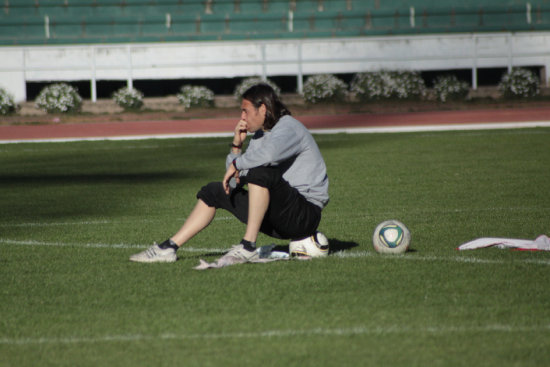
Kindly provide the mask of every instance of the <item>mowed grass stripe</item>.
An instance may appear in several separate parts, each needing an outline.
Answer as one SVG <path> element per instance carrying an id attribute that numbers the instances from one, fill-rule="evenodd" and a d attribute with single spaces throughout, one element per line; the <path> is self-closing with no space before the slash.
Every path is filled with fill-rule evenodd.
<path id="1" fill-rule="evenodd" d="M 119 224 L 123 222 L 128 223 L 161 222 L 161 220 L 149 219 L 142 219 L 137 220 L 133 219 L 124 221 L 125 220 L 103 220 L 81 221 L 47 222 L 37 222 L 15 223 L 0 223 L 0 227 L 37 227 L 60 226 L 65 226 L 88 225 Z M 212 220 L 217 221 L 238 220 L 234 217 L 226 216 L 217 216 Z M 182 223 L 185 221 L 185 218 L 176 218 L 176 220 Z"/>
<path id="2" fill-rule="evenodd" d="M 480 333 L 525 333 L 550 331 L 550 325 L 523 325 L 491 324 L 490 325 L 468 326 L 440 326 L 411 327 L 400 325 L 378 326 L 374 327 L 360 326 L 349 328 L 319 328 L 300 330 L 300 329 L 239 332 L 209 333 L 200 334 L 166 333 L 158 335 L 110 335 L 94 337 L 54 337 L 32 338 L 0 338 L 0 344 L 8 345 L 57 344 L 84 344 L 118 342 L 129 342 L 153 340 L 215 339 L 245 339 L 291 337 L 304 337 L 323 336 L 344 337 L 356 335 L 378 335 L 401 334 L 457 334 Z"/>
<path id="3" fill-rule="evenodd" d="M 8 245 L 25 246 L 43 246 L 66 247 L 91 248 L 128 249 L 140 249 L 148 247 L 150 245 L 130 244 L 114 244 L 92 243 L 81 244 L 77 243 L 49 242 L 44 242 L 32 240 L 20 240 L 0 239 L 0 243 Z M 228 249 L 203 248 L 187 247 L 182 247 L 179 251 L 190 252 L 212 252 L 214 253 L 227 251 Z"/>

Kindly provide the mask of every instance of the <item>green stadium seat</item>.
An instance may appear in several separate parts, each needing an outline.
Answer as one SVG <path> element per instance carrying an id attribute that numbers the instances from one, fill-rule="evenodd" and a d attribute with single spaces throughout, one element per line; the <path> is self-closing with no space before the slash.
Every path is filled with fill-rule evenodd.
<path id="1" fill-rule="evenodd" d="M 50 32 L 52 40 L 69 41 L 75 42 L 84 37 L 86 33 L 85 22 L 83 24 L 84 18 L 70 17 L 60 17 L 58 18 L 53 18 L 50 22 Z"/>
<path id="2" fill-rule="evenodd" d="M 323 1 L 317 0 L 296 0 L 294 12 L 297 14 L 307 14 L 317 12 L 319 12 L 320 8 L 323 4 Z"/>
<path id="3" fill-rule="evenodd" d="M 547 30 L 550 23 L 550 4 L 538 4 L 535 6 L 533 6 L 532 15 L 532 25 L 536 27 L 540 27 Z"/>
<path id="4" fill-rule="evenodd" d="M 246 37 L 256 37 L 260 35 L 265 35 L 269 38 L 287 31 L 289 27 L 287 23 L 288 19 L 286 14 L 270 14 L 261 13 L 257 14 L 243 14 L 245 15 L 235 14 L 229 18 L 229 23 L 228 32 L 232 34 L 240 34 Z"/>
<path id="5" fill-rule="evenodd" d="M 227 23 L 226 17 L 224 15 L 214 14 L 202 14 L 197 20 L 197 28 L 196 26 L 197 33 L 207 35 L 218 35 L 221 37 L 226 33 Z"/>
<path id="6" fill-rule="evenodd" d="M 276 38 L 335 37 L 460 32 L 476 32 L 550 30 L 550 5 L 547 0 L 528 0 L 531 7 L 531 23 L 527 21 L 527 2 L 516 0 L 464 0 L 459 3 L 439 0 L 213 0 L 6 0 L 0 13 L 0 45 L 103 42 L 152 42 L 170 40 L 177 41 Z M 50 38 L 46 37 L 45 22 L 46 15 L 49 19 Z M 289 27 L 289 12 L 292 8 L 292 28 Z M 414 8 L 414 17 L 411 21 L 411 7 Z"/>
<path id="7" fill-rule="evenodd" d="M 264 13 L 270 10 L 274 0 L 268 0 L 264 2 L 262 1 L 238 0 L 233 0 L 234 6 L 233 13 L 242 14 L 255 14 Z"/>
<path id="8" fill-rule="evenodd" d="M 197 35 L 200 30 L 200 21 L 197 20 L 201 17 L 197 15 L 181 15 L 177 14 L 171 16 L 172 23 L 171 26 L 171 34 L 175 36 L 176 35 L 183 35 L 181 36 L 190 35 Z"/>
<path id="9" fill-rule="evenodd" d="M 264 12 L 277 14 L 280 13 L 284 13 L 286 14 L 291 10 L 292 0 L 268 0 L 266 3 L 266 8 Z"/>
<path id="10" fill-rule="evenodd" d="M 235 12 L 235 2 L 232 0 L 211 0 L 210 5 L 207 0 L 205 0 L 205 6 L 203 12 L 209 11 L 213 14 L 223 15 L 227 14 L 231 14 Z"/>
<path id="11" fill-rule="evenodd" d="M 35 42 L 39 44 L 45 39 L 45 20 L 43 16 L 39 15 L 30 15 L 19 17 L 5 15 L 0 18 L 0 41 L 4 44 L 24 44 L 29 42 L 33 43 Z"/>
<path id="12" fill-rule="evenodd" d="M 19 20 L 12 22 L 4 21 L 0 23 L 0 41 L 4 44 L 9 44 L 7 45 L 26 43 L 29 41 L 36 41 L 36 43 L 41 43 L 40 40 L 44 38 L 44 22 L 42 18 L 35 19 L 29 19 L 23 22 Z"/>

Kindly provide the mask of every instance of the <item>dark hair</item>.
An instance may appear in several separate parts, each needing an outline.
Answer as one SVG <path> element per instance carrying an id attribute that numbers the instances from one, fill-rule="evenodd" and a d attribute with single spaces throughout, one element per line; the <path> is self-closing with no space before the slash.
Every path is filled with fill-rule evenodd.
<path id="1" fill-rule="evenodd" d="M 271 130 L 283 115 L 291 115 L 291 113 L 287 108 L 280 100 L 278 96 L 271 86 L 265 83 L 261 83 L 253 86 L 248 89 L 242 94 L 242 98 L 250 101 L 255 108 L 259 108 L 263 103 L 266 108 L 266 114 L 263 127 L 267 130 Z"/>

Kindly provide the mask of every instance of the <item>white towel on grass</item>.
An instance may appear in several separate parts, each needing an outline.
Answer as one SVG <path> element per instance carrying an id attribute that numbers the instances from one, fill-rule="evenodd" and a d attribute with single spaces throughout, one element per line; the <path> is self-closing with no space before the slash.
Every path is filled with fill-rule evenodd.
<path id="1" fill-rule="evenodd" d="M 470 241 L 459 246 L 457 250 L 470 250 L 491 247 L 495 247 L 504 249 L 506 248 L 510 248 L 522 250 L 541 251 L 550 251 L 550 237 L 544 235 L 540 235 L 534 240 L 519 239 L 499 238 L 480 238 Z"/>
<path id="2" fill-rule="evenodd" d="M 259 258 L 251 260 L 246 260 L 240 259 L 233 257 L 229 257 L 223 256 L 211 263 L 209 263 L 201 259 L 199 260 L 200 264 L 193 269 L 200 270 L 204 270 L 214 268 L 220 268 L 233 265 L 245 263 L 264 263 L 282 260 L 289 260 L 289 254 L 285 252 L 274 251 L 275 245 L 268 245 L 262 247 L 257 250 L 259 253 Z"/>

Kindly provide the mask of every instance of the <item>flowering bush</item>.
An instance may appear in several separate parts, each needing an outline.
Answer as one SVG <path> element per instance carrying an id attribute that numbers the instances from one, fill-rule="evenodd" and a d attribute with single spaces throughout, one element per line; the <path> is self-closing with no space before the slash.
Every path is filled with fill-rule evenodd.
<path id="1" fill-rule="evenodd" d="M 57 84 L 54 84 L 47 86 L 41 90 L 35 101 L 36 107 L 49 113 L 57 113 L 74 112 L 79 110 L 82 104 L 82 99 L 75 88 L 65 83 L 61 83 Z"/>
<path id="2" fill-rule="evenodd" d="M 419 72 L 411 71 L 384 71 L 374 72 L 359 73 L 355 75 L 351 83 L 351 92 L 355 93 L 359 100 L 380 99 L 396 98 L 403 99 L 423 97 L 426 92 L 425 84 Z"/>
<path id="3" fill-rule="evenodd" d="M 234 90 L 234 95 L 235 99 L 239 100 L 244 92 L 254 85 L 258 84 L 263 83 L 267 84 L 272 87 L 277 95 L 280 95 L 280 88 L 272 81 L 268 79 L 264 80 L 259 77 L 253 77 L 244 79 Z"/>
<path id="4" fill-rule="evenodd" d="M 140 109 L 143 105 L 143 97 L 144 97 L 143 93 L 138 90 L 134 88 L 123 87 L 118 90 L 113 94 L 113 98 L 116 104 L 126 110 L 136 110 Z"/>
<path id="5" fill-rule="evenodd" d="M 6 115 L 14 112 L 17 110 L 17 106 L 14 101 L 13 97 L 4 89 L 0 87 L 0 115 Z"/>
<path id="6" fill-rule="evenodd" d="M 359 73 L 355 75 L 351 82 L 350 91 L 356 95 L 358 99 L 363 100 L 373 99 L 390 98 L 392 93 L 391 92 L 389 76 L 387 72 L 368 72 L 364 73 Z"/>
<path id="7" fill-rule="evenodd" d="M 466 98 L 469 92 L 470 87 L 468 83 L 464 81 L 460 81 L 455 75 L 445 75 L 443 76 L 438 76 L 434 81 L 434 86 L 433 88 L 437 99 L 442 102 L 446 102 L 448 100 L 457 100 Z"/>
<path id="8" fill-rule="evenodd" d="M 540 88 L 539 86 L 540 82 L 538 77 L 534 73 L 529 70 L 521 68 L 514 68 L 511 72 L 504 74 L 498 86 L 499 90 L 505 97 L 514 98 L 526 98 L 535 96 L 540 93 Z"/>
<path id="9" fill-rule="evenodd" d="M 176 95 L 179 101 L 185 108 L 189 108 L 193 106 L 208 107 L 213 106 L 214 102 L 214 93 L 206 87 L 200 86 L 185 85 L 181 87 L 180 92 Z"/>
<path id="10" fill-rule="evenodd" d="M 340 79 L 330 74 L 323 74 L 319 75 L 315 75 L 308 78 L 303 87 L 303 95 L 306 102 L 313 103 L 332 101 L 342 101 L 346 96 L 348 87 L 347 84 Z"/>

